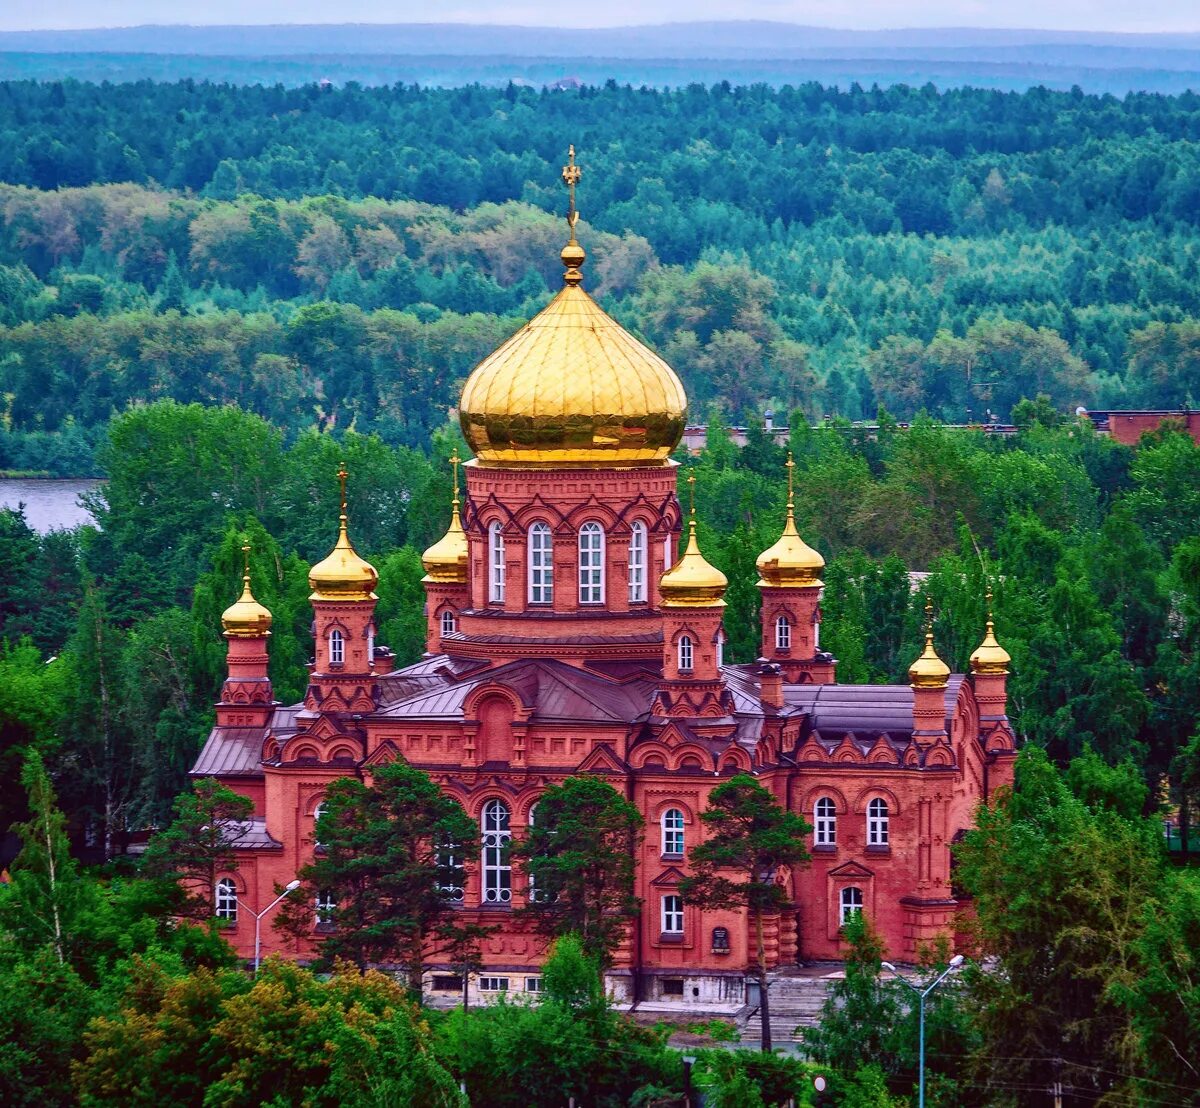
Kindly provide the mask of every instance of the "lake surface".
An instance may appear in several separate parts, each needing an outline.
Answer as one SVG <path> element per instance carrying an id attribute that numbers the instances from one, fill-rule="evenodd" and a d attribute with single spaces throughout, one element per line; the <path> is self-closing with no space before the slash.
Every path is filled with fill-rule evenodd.
<path id="1" fill-rule="evenodd" d="M 23 503 L 27 523 L 34 531 L 43 534 L 52 530 L 71 529 L 80 525 L 94 522 L 93 518 L 79 503 L 80 494 L 92 490 L 104 482 L 93 479 L 19 479 L 0 479 L 0 507 L 16 508 Z"/>

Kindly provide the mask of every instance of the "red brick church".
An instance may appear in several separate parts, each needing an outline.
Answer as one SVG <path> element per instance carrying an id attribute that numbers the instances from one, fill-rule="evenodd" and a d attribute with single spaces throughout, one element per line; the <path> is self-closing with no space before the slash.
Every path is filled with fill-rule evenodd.
<path id="1" fill-rule="evenodd" d="M 698 549 L 694 514 L 681 510 L 673 452 L 685 428 L 686 394 L 672 369 L 601 310 L 582 287 L 585 254 L 575 238 L 574 164 L 563 173 L 573 189 L 563 288 L 547 308 L 475 368 L 462 391 L 459 419 L 475 458 L 465 463 L 465 497 L 454 496 L 448 531 L 424 556 L 428 639 L 424 659 L 399 671 L 374 634 L 376 571 L 353 548 L 344 507 L 335 548 L 310 571 L 316 654 L 303 703 L 275 703 L 266 669 L 271 615 L 254 600 L 247 575 L 241 597 L 223 616 L 229 667 L 215 726 L 194 768 L 253 800 L 256 814 L 239 842 L 239 865 L 217 882 L 216 905 L 239 952 L 253 955 L 255 918 L 312 855 L 316 815 L 329 782 L 401 757 L 430 774 L 479 823 L 483 856 L 465 875 L 461 912 L 500 929 L 487 943 L 479 990 L 536 990 L 545 942 L 512 912 L 526 900 L 527 880 L 506 845 L 524 833 L 542 789 L 573 774 L 599 774 L 641 809 L 647 826 L 636 875 L 643 913 L 618 953 L 609 986 L 620 999 L 741 1002 L 753 949 L 747 919 L 737 911 L 702 911 L 686 904 L 677 891 L 710 789 L 735 772 L 751 772 L 812 826 L 810 866 L 780 876 L 793 905 L 768 925 L 769 958 L 777 966 L 841 957 L 840 926 L 849 911 L 863 910 L 875 921 L 893 960 L 913 960 L 920 945 L 955 930 L 950 846 L 992 790 L 1011 781 L 1014 739 L 1006 717 L 1007 656 L 988 627 L 968 675 L 950 674 L 929 635 L 905 686 L 838 685 L 835 659 L 819 647 L 822 557 L 797 534 L 790 499 L 779 540 L 758 558 L 762 658 L 754 664 L 726 664 L 722 658 L 725 578 Z M 301 957 L 308 951 L 277 935 L 266 922 L 262 948 Z M 431 987 L 458 988 L 446 975 L 433 974 Z"/>

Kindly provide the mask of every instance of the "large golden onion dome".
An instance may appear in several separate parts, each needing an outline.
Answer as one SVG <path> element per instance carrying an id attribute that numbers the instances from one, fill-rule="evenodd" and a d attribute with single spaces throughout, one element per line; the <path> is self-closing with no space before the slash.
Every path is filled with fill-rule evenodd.
<path id="1" fill-rule="evenodd" d="M 221 621 L 225 634 L 232 638 L 259 638 L 269 636 L 273 620 L 271 612 L 254 598 L 251 589 L 249 563 L 250 545 L 242 545 L 244 559 L 243 587 L 240 597 L 222 613 Z"/>
<path id="2" fill-rule="evenodd" d="M 932 627 L 932 604 L 927 601 L 926 608 L 926 620 L 925 643 L 922 653 L 912 664 L 909 669 L 910 684 L 915 689 L 941 689 L 947 686 L 950 673 L 950 668 L 938 655 L 934 646 L 934 639 Z"/>
<path id="3" fill-rule="evenodd" d="M 464 387 L 458 411 L 465 438 L 482 466 L 560 467 L 637 466 L 664 464 L 682 437 L 688 403 L 681 383 L 669 365 L 610 318 L 581 287 L 584 252 L 575 237 L 574 185 L 580 179 L 572 147 L 563 175 L 570 189 L 569 215 L 570 239 L 561 256 L 566 269 L 563 289 L 543 311 L 474 368 Z"/>
<path id="4" fill-rule="evenodd" d="M 984 639 L 972 654 L 969 660 L 974 674 L 985 676 L 1003 676 L 1009 672 L 1008 668 L 1011 658 L 1009 654 L 998 642 L 994 633 L 994 625 L 991 611 L 992 595 L 990 587 L 987 594 L 988 614 Z"/>
<path id="5" fill-rule="evenodd" d="M 334 548 L 327 557 L 313 566 L 309 573 L 309 585 L 313 591 L 309 600 L 354 602 L 377 599 L 373 591 L 378 581 L 378 573 L 372 565 L 357 554 L 348 537 L 348 518 L 346 508 L 345 484 L 347 473 L 343 464 L 338 474 L 341 485 L 341 511 L 339 519 L 339 535 Z"/>
<path id="6" fill-rule="evenodd" d="M 671 568 L 659 578 L 662 607 L 725 607 L 723 596 L 728 584 L 726 575 L 706 560 L 700 551 L 696 535 L 695 507 L 693 502 L 689 518 L 689 537 L 684 553 Z M 694 488 L 695 476 L 688 476 L 689 485 Z"/>
<path id="7" fill-rule="evenodd" d="M 451 456 L 451 463 L 454 469 L 454 491 L 451 520 L 448 529 L 441 539 L 428 548 L 421 557 L 426 573 L 425 582 L 467 585 L 469 553 L 468 541 L 461 523 L 457 473 L 460 460 L 456 449 Z"/>
<path id="8" fill-rule="evenodd" d="M 802 588 L 821 587 L 820 574 L 826 564 L 821 555 L 801 538 L 796 528 L 794 515 L 793 460 L 790 452 L 786 464 L 788 472 L 788 492 L 785 527 L 779 540 L 757 558 L 756 564 L 760 577 L 758 587 Z"/>

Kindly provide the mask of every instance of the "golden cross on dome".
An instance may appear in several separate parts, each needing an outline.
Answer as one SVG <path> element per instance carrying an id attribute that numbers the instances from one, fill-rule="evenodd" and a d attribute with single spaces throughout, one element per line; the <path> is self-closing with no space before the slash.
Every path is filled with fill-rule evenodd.
<path id="1" fill-rule="evenodd" d="M 794 481 L 793 477 L 794 473 L 795 465 L 791 451 L 789 451 L 785 465 L 787 470 L 788 486 L 788 492 L 787 507 L 790 513 L 794 508 Z"/>
<path id="2" fill-rule="evenodd" d="M 927 638 L 931 637 L 933 632 L 933 616 L 934 610 L 931 597 L 927 592 L 924 610 L 925 614 L 925 631 Z"/>
<path id="3" fill-rule="evenodd" d="M 989 582 L 986 589 L 986 595 L 987 619 L 990 623 L 993 619 L 993 591 L 990 582 Z"/>
<path id="4" fill-rule="evenodd" d="M 338 475 L 340 487 L 340 508 L 341 514 L 344 518 L 347 513 L 346 482 L 348 474 L 344 460 L 339 466 Z"/>
<path id="5" fill-rule="evenodd" d="M 241 547 L 244 557 L 244 571 L 243 578 L 248 583 L 250 576 L 250 557 L 251 547 L 245 539 Z"/>
<path id="6" fill-rule="evenodd" d="M 571 242 L 575 242 L 576 234 L 576 226 L 579 216 L 576 206 L 575 197 L 575 188 L 581 178 L 581 168 L 575 164 L 575 153 L 573 144 L 569 146 L 568 163 L 562 170 L 562 178 L 568 188 L 569 199 L 567 219 L 571 236 Z"/>
<path id="7" fill-rule="evenodd" d="M 695 499 L 695 489 L 696 479 L 694 474 L 689 474 L 687 481 L 689 488 L 690 509 L 689 514 L 694 524 L 696 512 Z"/>
<path id="8" fill-rule="evenodd" d="M 449 459 L 452 466 L 453 478 L 453 504 L 456 508 L 459 503 L 459 467 L 461 460 L 456 447 L 455 446 Z"/>

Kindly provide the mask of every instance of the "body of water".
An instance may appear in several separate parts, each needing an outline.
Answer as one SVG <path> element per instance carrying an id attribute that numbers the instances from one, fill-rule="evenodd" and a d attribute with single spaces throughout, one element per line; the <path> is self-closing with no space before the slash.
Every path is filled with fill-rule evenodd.
<path id="1" fill-rule="evenodd" d="M 35 531 L 43 534 L 52 530 L 72 529 L 80 525 L 94 523 L 93 517 L 78 503 L 80 495 L 95 488 L 104 482 L 94 479 L 15 479 L 0 479 L 0 507 L 15 509 L 23 504 L 26 522 Z"/>

